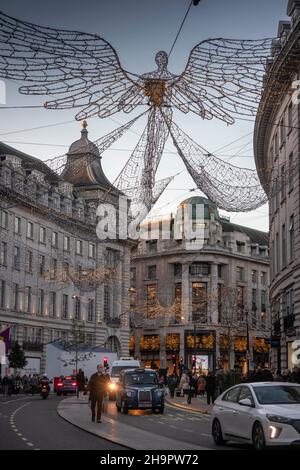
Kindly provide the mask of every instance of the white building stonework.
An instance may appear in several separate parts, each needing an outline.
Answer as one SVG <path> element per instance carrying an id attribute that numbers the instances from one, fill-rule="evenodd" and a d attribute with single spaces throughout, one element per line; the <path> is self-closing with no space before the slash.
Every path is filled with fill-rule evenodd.
<path id="1" fill-rule="evenodd" d="M 67 155 L 67 163 L 61 177 L 40 160 L 0 143 L 0 331 L 10 326 L 10 340 L 19 342 L 28 358 L 40 358 L 40 372 L 44 372 L 45 361 L 44 352 L 47 343 L 58 338 L 67 338 L 74 318 L 83 321 L 87 340 L 91 345 L 108 347 L 122 355 L 128 355 L 129 334 L 129 292 L 130 252 L 133 245 L 131 241 L 122 240 L 102 242 L 96 237 L 96 208 L 101 201 L 118 206 L 119 191 L 106 179 L 101 166 L 101 158 L 97 149 L 88 139 L 88 134 L 85 125 L 80 139 L 72 144 Z"/>
<path id="2" fill-rule="evenodd" d="M 270 298 L 272 314 L 272 333 L 274 346 L 271 354 L 272 366 L 284 369 L 293 367 L 292 358 L 292 342 L 300 337 L 300 211 L 299 196 L 300 116 L 299 95 L 300 53 L 300 0 L 290 0 L 288 4 L 287 13 L 291 18 L 291 22 L 280 22 L 278 30 L 279 40 L 275 40 L 273 49 L 264 83 L 264 88 L 256 120 L 254 144 L 256 165 L 262 183 L 266 190 L 272 190 L 269 213 L 270 229 L 270 245 L 271 269 Z"/>
<path id="3" fill-rule="evenodd" d="M 193 197 L 183 202 L 181 206 L 191 205 L 193 220 L 197 204 L 204 206 L 204 244 L 202 248 L 195 250 L 183 240 L 174 240 L 174 216 L 170 216 L 169 221 L 171 229 L 170 239 L 142 240 L 132 253 L 131 273 L 132 309 L 131 323 L 133 332 L 130 349 L 145 364 L 164 368 L 168 366 L 172 371 L 173 363 L 182 361 L 189 369 L 193 364 L 193 356 L 197 356 L 197 361 L 203 360 L 210 370 L 234 368 L 246 372 L 248 366 L 268 361 L 268 346 L 270 335 L 270 317 L 268 301 L 269 269 L 268 234 L 249 228 L 233 224 L 227 219 L 221 217 L 215 205 L 205 197 Z M 235 304 L 226 309 L 226 297 L 238 295 Z M 224 342 L 226 336 L 230 338 L 231 346 L 227 348 Z M 159 226 L 159 221 L 151 221 L 151 228 Z M 231 318 L 231 310 L 237 309 Z"/>

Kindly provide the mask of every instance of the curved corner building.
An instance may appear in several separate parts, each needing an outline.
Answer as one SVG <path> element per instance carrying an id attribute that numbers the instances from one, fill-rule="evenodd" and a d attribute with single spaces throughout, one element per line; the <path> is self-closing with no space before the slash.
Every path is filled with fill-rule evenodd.
<path id="1" fill-rule="evenodd" d="M 297 365 L 293 360 L 293 341 L 300 338 L 300 206 L 299 180 L 300 128 L 300 0 L 289 0 L 286 13 L 291 17 L 291 21 L 279 21 L 278 39 L 274 40 L 266 75 L 264 81 L 264 87 L 255 125 L 254 146 L 256 165 L 262 185 L 269 195 L 270 245 L 271 267 L 270 299 L 272 312 L 272 365 L 283 369 L 287 368 L 291 369 Z"/>

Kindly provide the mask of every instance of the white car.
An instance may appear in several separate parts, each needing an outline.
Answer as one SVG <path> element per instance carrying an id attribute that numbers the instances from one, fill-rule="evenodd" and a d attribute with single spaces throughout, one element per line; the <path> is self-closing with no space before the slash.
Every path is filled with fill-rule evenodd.
<path id="1" fill-rule="evenodd" d="M 234 386 L 222 393 L 216 400 L 212 410 L 212 435 L 216 445 L 223 445 L 228 441 L 235 441 L 253 444 L 256 450 L 262 450 L 269 446 L 300 446 L 300 385 L 295 383 L 273 382 L 258 382 L 256 383 L 245 383 Z"/>

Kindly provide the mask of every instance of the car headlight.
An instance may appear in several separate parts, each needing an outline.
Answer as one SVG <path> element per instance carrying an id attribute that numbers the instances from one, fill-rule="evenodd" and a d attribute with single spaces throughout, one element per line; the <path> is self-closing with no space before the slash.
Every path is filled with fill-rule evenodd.
<path id="1" fill-rule="evenodd" d="M 283 424 L 293 424 L 293 419 L 278 415 L 273 415 L 267 414 L 267 419 L 270 421 Z"/>
<path id="2" fill-rule="evenodd" d="M 135 396 L 135 392 L 130 390 L 129 389 L 126 393 L 126 396 L 129 397 L 134 397 Z"/>
<path id="3" fill-rule="evenodd" d="M 109 389 L 112 391 L 116 390 L 117 386 L 114 382 L 113 382 L 109 384 Z"/>

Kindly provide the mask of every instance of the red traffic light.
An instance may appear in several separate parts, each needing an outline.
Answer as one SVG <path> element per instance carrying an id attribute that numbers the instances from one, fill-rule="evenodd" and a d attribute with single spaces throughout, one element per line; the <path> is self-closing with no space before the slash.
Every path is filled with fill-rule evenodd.
<path id="1" fill-rule="evenodd" d="M 108 367 L 108 358 L 106 357 L 104 357 L 103 362 L 104 367 Z"/>

